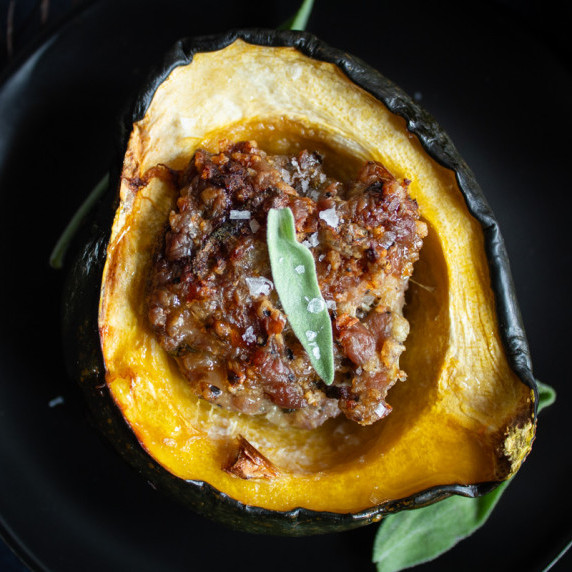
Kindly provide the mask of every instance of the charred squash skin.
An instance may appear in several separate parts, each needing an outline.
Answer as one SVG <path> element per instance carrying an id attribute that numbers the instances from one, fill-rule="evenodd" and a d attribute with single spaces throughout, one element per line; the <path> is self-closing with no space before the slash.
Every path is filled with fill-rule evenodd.
<path id="1" fill-rule="evenodd" d="M 341 531 L 379 521 L 384 515 L 401 510 L 425 506 L 454 494 L 472 497 L 487 493 L 499 484 L 498 480 L 468 484 L 463 483 L 432 486 L 405 498 L 391 499 L 361 511 L 339 512 L 300 508 L 274 510 L 241 502 L 204 481 L 183 479 L 168 471 L 146 451 L 116 405 L 105 379 L 106 370 L 102 354 L 98 313 L 101 283 L 113 219 L 117 206 L 117 187 L 112 187 L 92 220 L 78 239 L 74 258 L 65 285 L 63 322 L 67 364 L 71 377 L 78 382 L 87 400 L 93 422 L 129 463 L 149 482 L 201 514 L 243 531 L 296 536 Z M 404 119 L 409 132 L 417 137 L 426 153 L 444 167 L 453 171 L 469 211 L 482 227 L 485 251 L 496 308 L 500 336 L 508 362 L 517 376 L 534 394 L 529 410 L 515 413 L 514 425 L 536 423 L 537 390 L 532 372 L 530 355 L 514 292 L 507 255 L 497 222 L 476 180 L 448 137 L 428 114 L 422 110 L 395 85 L 358 59 L 324 44 L 307 33 L 243 30 L 219 36 L 182 40 L 175 45 L 160 69 L 154 72 L 127 117 L 122 148 L 126 148 L 131 125 L 144 117 L 158 88 L 176 67 L 189 64 L 196 54 L 220 50 L 239 40 L 259 46 L 290 47 L 313 59 L 334 64 L 352 81 L 385 105 L 392 113 Z M 514 466 L 520 465 L 531 445 L 532 435 L 528 443 L 511 452 L 495 452 L 500 456 L 519 458 Z M 121 167 L 119 163 L 111 180 L 119 181 Z M 501 479 L 507 478 L 514 472 L 508 467 Z"/>

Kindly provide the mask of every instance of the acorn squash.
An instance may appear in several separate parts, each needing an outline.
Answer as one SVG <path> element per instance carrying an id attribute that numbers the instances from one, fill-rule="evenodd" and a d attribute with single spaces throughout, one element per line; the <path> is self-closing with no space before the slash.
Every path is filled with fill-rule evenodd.
<path id="1" fill-rule="evenodd" d="M 536 391 L 526 342 L 512 286 L 507 258 L 498 226 L 472 173 L 438 125 L 396 86 L 361 61 L 325 45 L 307 33 L 249 30 L 178 42 L 138 98 L 128 121 L 128 137 L 117 183 L 84 238 L 68 278 L 64 322 L 69 368 L 89 398 L 94 419 L 113 444 L 149 481 L 205 515 L 246 531 L 296 535 L 338 531 L 377 521 L 389 512 L 426 505 L 454 494 L 473 496 L 485 493 L 516 472 L 531 448 L 536 426 Z M 171 358 L 160 348 L 146 320 L 145 288 L 155 246 L 176 200 L 168 180 L 169 170 L 184 168 L 196 149 L 216 147 L 219 140 L 255 139 L 264 149 L 279 152 L 306 147 L 321 149 L 335 163 L 378 159 L 397 177 L 411 180 L 410 191 L 429 230 L 407 294 L 406 316 L 412 327 L 401 362 L 409 380 L 391 389 L 392 414 L 367 428 L 338 417 L 313 430 L 275 426 L 265 420 L 218 408 L 192 394 Z M 240 439 L 247 440 L 275 467 L 270 478 L 242 479 L 224 470 Z"/>

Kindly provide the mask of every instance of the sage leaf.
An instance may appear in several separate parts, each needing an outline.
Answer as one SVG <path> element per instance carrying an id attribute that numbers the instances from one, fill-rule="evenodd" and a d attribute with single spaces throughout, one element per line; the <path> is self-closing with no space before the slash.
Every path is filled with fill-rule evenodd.
<path id="1" fill-rule="evenodd" d="M 550 406 L 555 402 L 556 398 L 556 391 L 552 387 L 537 380 L 536 382 L 538 390 L 538 394 L 539 398 L 537 411 L 539 412 L 546 407 Z"/>
<path id="2" fill-rule="evenodd" d="M 70 220 L 59 238 L 51 253 L 49 260 L 50 266 L 55 269 L 59 269 L 63 268 L 65 256 L 73 238 L 81 226 L 85 218 L 109 186 L 109 174 L 106 174 L 97 184 L 82 203 Z"/>
<path id="3" fill-rule="evenodd" d="M 270 209 L 267 220 L 267 243 L 274 285 L 287 318 L 294 333 L 306 351 L 314 368 L 322 380 L 327 384 L 332 384 L 334 376 L 333 341 L 331 321 L 327 307 L 319 288 L 314 259 L 309 249 L 297 241 L 293 214 L 290 208 Z"/>
<path id="4" fill-rule="evenodd" d="M 293 30 L 297 30 L 302 31 L 306 29 L 309 18 L 311 14 L 313 8 L 314 0 L 304 0 L 301 5 L 296 14 L 278 27 L 278 29 Z"/>
<path id="5" fill-rule="evenodd" d="M 373 561 L 377 564 L 377 572 L 394 572 L 433 560 L 476 530 L 485 523 L 509 482 L 504 482 L 492 492 L 476 499 L 457 496 L 453 496 L 424 508 L 406 511 L 386 517 L 378 532 L 374 545 Z"/>
<path id="6" fill-rule="evenodd" d="M 378 572 L 397 572 L 433 560 L 473 533 L 485 523 L 511 480 L 500 484 L 495 490 L 481 497 L 473 498 L 454 496 L 420 509 L 405 511 L 385 517 L 377 532 L 373 550 L 373 562 L 376 563 Z M 555 402 L 556 394 L 553 388 L 537 381 L 539 397 L 538 412 Z"/>

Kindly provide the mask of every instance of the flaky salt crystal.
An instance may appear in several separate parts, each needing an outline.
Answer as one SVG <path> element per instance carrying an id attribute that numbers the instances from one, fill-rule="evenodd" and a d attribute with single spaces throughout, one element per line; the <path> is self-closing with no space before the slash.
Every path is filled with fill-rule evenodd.
<path id="1" fill-rule="evenodd" d="M 258 296 L 263 295 L 267 296 L 274 287 L 273 283 L 268 279 L 264 277 L 247 277 L 246 282 L 251 296 Z"/>
<path id="2" fill-rule="evenodd" d="M 297 274 L 301 274 L 305 273 L 305 266 L 303 265 L 299 265 L 295 267 L 295 270 Z"/>
<path id="3" fill-rule="evenodd" d="M 332 228 L 336 228 L 339 222 L 339 218 L 335 210 L 335 207 L 324 210 L 319 213 L 319 218 L 323 220 Z"/>
<path id="4" fill-rule="evenodd" d="M 285 183 L 291 185 L 292 183 L 290 172 L 287 169 L 281 168 L 280 167 L 279 171 L 281 174 L 281 176 Z"/>
<path id="5" fill-rule="evenodd" d="M 384 417 L 387 413 L 388 408 L 386 404 L 382 402 L 380 402 L 376 407 L 373 412 L 380 418 Z"/>
<path id="6" fill-rule="evenodd" d="M 311 248 L 319 245 L 318 232 L 311 234 L 307 239 L 302 242 L 302 244 L 308 248 Z"/>
<path id="7" fill-rule="evenodd" d="M 317 332 L 311 330 L 307 330 L 309 331 L 306 331 L 306 337 L 308 341 L 313 341 L 315 340 L 317 336 Z"/>
<path id="8" fill-rule="evenodd" d="M 316 346 L 312 348 L 312 352 L 314 356 L 316 359 L 320 359 L 321 354 L 320 353 L 320 348 Z"/>
<path id="9" fill-rule="evenodd" d="M 325 304 L 324 300 L 320 298 L 314 298 L 310 300 L 309 301 L 307 307 L 308 312 L 313 313 L 318 313 L 322 311 L 326 307 Z"/>
<path id="10" fill-rule="evenodd" d="M 296 158 L 294 157 L 293 156 L 290 160 L 290 164 L 296 169 L 299 174 L 301 174 L 301 171 L 300 166 Z"/>
<path id="11" fill-rule="evenodd" d="M 383 233 L 383 234 L 380 241 L 380 246 L 381 246 L 386 249 L 393 245 L 396 239 L 396 234 L 391 231 L 387 231 Z"/>
<path id="12" fill-rule="evenodd" d="M 230 212 L 229 219 L 232 220 L 248 220 L 252 217 L 250 211 L 244 210 L 245 211 L 239 210 L 231 210 Z"/>
<path id="13" fill-rule="evenodd" d="M 256 337 L 252 326 L 249 326 L 246 330 L 242 337 L 243 340 L 248 343 L 252 343 L 256 342 Z"/>

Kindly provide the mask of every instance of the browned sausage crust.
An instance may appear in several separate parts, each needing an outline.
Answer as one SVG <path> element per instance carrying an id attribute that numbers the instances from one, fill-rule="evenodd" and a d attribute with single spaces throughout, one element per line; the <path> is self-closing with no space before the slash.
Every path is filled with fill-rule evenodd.
<path id="1" fill-rule="evenodd" d="M 388 390 L 397 380 L 406 378 L 398 363 L 409 328 L 402 314 L 404 294 L 426 232 L 426 225 L 419 220 L 417 203 L 408 196 L 408 181 L 398 182 L 380 163 L 366 162 L 354 182 L 342 183 L 325 174 L 320 154 L 302 150 L 297 156 L 268 155 L 253 142 L 242 142 L 230 145 L 216 155 L 199 149 L 184 172 L 176 210 L 171 213 L 163 245 L 156 257 L 148 295 L 148 316 L 163 348 L 172 355 L 196 393 L 214 404 L 250 415 L 265 415 L 271 422 L 312 428 L 341 413 L 367 426 L 388 414 L 391 408 L 384 402 Z M 327 387 L 317 376 L 304 349 L 292 332 L 273 285 L 266 243 L 266 219 L 269 208 L 290 207 L 294 215 L 298 240 L 309 247 L 315 259 L 319 284 L 333 323 L 336 373 L 333 385 Z"/>

